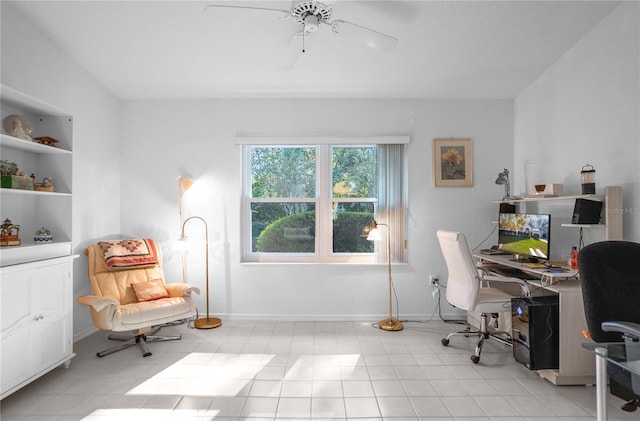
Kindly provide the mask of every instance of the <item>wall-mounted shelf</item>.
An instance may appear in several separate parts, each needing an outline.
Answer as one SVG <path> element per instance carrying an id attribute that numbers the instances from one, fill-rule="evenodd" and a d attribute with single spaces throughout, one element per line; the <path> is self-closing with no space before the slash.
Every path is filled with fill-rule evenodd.
<path id="1" fill-rule="evenodd" d="M 605 199 L 606 194 L 587 194 L 585 195 L 577 195 L 555 196 L 534 196 L 521 198 L 517 199 L 507 200 L 495 200 L 491 203 L 510 203 L 531 202 L 550 201 L 578 199 L 579 198 L 585 199 L 600 200 Z"/>
<path id="2" fill-rule="evenodd" d="M 71 151 L 57 147 L 45 145 L 36 142 L 25 140 L 4 134 L 0 134 L 0 147 L 8 148 L 41 154 L 65 154 L 72 155 Z"/>
<path id="3" fill-rule="evenodd" d="M 67 256 L 71 254 L 72 250 L 70 239 L 57 239 L 51 242 L 43 243 L 36 243 L 23 238 L 21 246 L 4 247 L 0 255 L 0 267 L 4 267 L 53 258 Z"/>
<path id="4" fill-rule="evenodd" d="M 520 203 L 571 200 L 584 199 L 604 201 L 603 217 L 605 223 L 595 224 L 560 224 L 564 227 L 581 228 L 604 228 L 606 232 L 605 237 L 606 240 L 623 240 L 623 225 L 622 188 L 619 186 L 607 186 L 604 194 L 569 195 L 563 196 L 552 196 L 526 197 L 517 199 L 505 200 L 495 200 L 491 203 Z"/>

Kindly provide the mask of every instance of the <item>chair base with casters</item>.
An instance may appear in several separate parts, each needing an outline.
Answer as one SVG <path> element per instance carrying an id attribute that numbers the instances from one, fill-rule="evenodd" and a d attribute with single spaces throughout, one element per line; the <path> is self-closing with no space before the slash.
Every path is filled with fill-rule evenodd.
<path id="1" fill-rule="evenodd" d="M 477 364 L 480 360 L 480 357 L 485 340 L 489 339 L 494 340 L 507 346 L 512 346 L 511 337 L 507 332 L 489 332 L 488 327 L 488 318 L 487 313 L 481 313 L 480 329 L 472 330 L 471 326 L 468 326 L 465 330 L 456 332 L 449 333 L 446 337 L 441 340 L 442 346 L 448 346 L 453 336 L 464 335 L 466 338 L 472 335 L 476 335 L 480 338 L 476 345 L 474 354 L 470 358 L 472 362 Z M 497 319 L 498 314 L 492 312 L 492 317 Z"/>
<path id="2" fill-rule="evenodd" d="M 153 355 L 147 345 L 148 343 L 164 341 L 180 340 L 183 335 L 155 335 L 163 326 L 156 326 L 156 327 L 144 329 L 139 329 L 131 333 L 115 333 L 108 336 L 109 340 L 123 341 L 123 343 L 96 353 L 99 358 L 133 346 L 138 345 L 142 352 L 143 357 L 147 357 Z"/>

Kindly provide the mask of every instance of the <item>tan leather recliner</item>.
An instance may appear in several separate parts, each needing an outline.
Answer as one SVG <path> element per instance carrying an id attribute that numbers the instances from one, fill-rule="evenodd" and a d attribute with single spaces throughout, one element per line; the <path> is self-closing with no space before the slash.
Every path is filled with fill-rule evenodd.
<path id="1" fill-rule="evenodd" d="M 89 306 L 93 322 L 99 329 L 117 332 L 134 332 L 127 335 L 110 334 L 109 339 L 124 341 L 124 343 L 104 351 L 98 352 L 96 356 L 101 357 L 137 344 L 141 347 L 144 357 L 152 355 L 146 344 L 150 342 L 182 339 L 180 335 L 166 336 L 154 335 L 162 326 L 161 325 L 186 319 L 196 315 L 196 307 L 191 298 L 191 292 L 200 293 L 198 287 L 188 284 L 165 284 L 162 263 L 161 248 L 154 242 L 157 255 L 157 263 L 149 266 L 129 268 L 112 269 L 107 263 L 100 245 L 94 244 L 84 249 L 88 259 L 88 273 L 94 295 L 86 295 L 78 298 L 78 303 Z M 169 297 L 140 302 L 131 284 L 135 283 L 152 283 L 164 285 Z"/>

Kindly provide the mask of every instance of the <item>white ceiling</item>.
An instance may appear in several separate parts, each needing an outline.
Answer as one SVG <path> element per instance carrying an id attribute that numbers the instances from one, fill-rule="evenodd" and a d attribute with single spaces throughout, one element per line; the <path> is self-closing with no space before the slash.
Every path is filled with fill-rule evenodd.
<path id="1" fill-rule="evenodd" d="M 293 34 L 301 27 L 290 20 L 279 20 L 269 14 L 239 13 L 218 9 L 205 10 L 207 4 L 226 4 L 283 9 L 290 9 L 291 1 L 28 1 L 12 1 L 18 10 L 120 99 L 267 98 L 513 98 L 609 13 L 619 2 L 613 1 L 364 1 L 334 0 L 332 19 L 344 19 L 399 38 L 398 47 L 389 52 L 371 49 L 331 32 L 327 26 L 312 34 L 306 50 L 292 70 L 281 70 L 280 62 Z"/>

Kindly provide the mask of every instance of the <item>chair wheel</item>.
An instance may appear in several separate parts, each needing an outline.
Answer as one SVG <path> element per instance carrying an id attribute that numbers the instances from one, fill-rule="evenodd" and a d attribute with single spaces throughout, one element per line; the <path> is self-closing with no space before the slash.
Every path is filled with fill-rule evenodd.
<path id="1" fill-rule="evenodd" d="M 473 354 L 470 358 L 473 363 L 476 364 L 480 361 L 480 357 L 474 355 Z"/>
<path id="2" fill-rule="evenodd" d="M 448 345 L 450 341 L 447 339 L 445 338 L 441 340 L 442 345 L 444 346 L 448 346 Z"/>
<path id="3" fill-rule="evenodd" d="M 632 400 L 622 405 L 621 409 L 624 411 L 628 412 L 632 412 L 636 411 L 640 402 L 637 401 L 639 400 Z"/>

